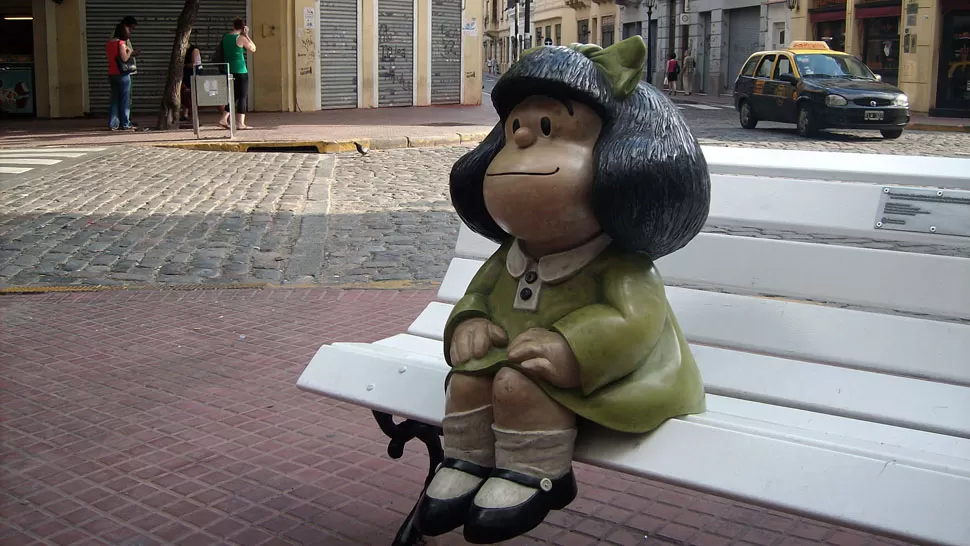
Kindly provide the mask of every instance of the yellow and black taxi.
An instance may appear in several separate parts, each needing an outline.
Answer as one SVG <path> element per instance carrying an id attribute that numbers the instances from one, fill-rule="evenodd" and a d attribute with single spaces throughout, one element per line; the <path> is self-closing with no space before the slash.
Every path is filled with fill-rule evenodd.
<path id="1" fill-rule="evenodd" d="M 880 130 L 884 138 L 894 139 L 901 135 L 910 118 L 908 98 L 899 88 L 881 81 L 860 59 L 846 53 L 832 50 L 822 41 L 795 41 L 785 50 L 753 53 L 744 64 L 735 82 L 734 99 L 742 127 L 753 130 L 759 121 L 795 123 L 799 134 L 807 137 L 822 129 L 831 128 Z"/>

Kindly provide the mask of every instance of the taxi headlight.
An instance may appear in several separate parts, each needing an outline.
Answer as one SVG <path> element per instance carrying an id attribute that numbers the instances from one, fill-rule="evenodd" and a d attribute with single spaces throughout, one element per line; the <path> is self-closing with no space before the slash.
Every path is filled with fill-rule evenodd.
<path id="1" fill-rule="evenodd" d="M 827 106 L 845 106 L 848 102 L 846 98 L 840 95 L 833 94 L 827 95 L 825 101 Z"/>
<path id="2" fill-rule="evenodd" d="M 909 107 L 908 96 L 904 94 L 899 94 L 901 95 L 896 96 L 893 102 L 893 106 Z"/>

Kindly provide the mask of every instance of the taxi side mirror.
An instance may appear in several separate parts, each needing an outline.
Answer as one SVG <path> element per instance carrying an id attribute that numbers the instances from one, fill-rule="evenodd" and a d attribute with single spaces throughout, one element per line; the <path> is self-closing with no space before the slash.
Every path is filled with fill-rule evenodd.
<path id="1" fill-rule="evenodd" d="M 784 73 L 779 76 L 779 80 L 795 85 L 797 84 L 798 78 L 792 73 Z"/>
<path id="2" fill-rule="evenodd" d="M 882 76 L 878 74 L 874 74 L 876 80 L 878 81 L 882 81 Z"/>

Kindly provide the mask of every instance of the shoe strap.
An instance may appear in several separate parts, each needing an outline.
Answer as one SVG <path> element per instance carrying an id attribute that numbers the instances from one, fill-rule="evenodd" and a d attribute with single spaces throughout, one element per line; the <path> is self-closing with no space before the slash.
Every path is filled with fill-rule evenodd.
<path id="1" fill-rule="evenodd" d="M 519 472 L 507 469 L 496 468 L 491 474 L 491 478 L 500 478 L 528 487 L 539 490 L 545 489 L 541 485 L 543 479 L 532 476 Z"/>
<path id="2" fill-rule="evenodd" d="M 442 468 L 451 468 L 477 477 L 483 479 L 485 479 L 492 475 L 493 469 L 489 467 L 485 467 L 480 465 L 463 460 L 454 458 L 444 458 L 441 465 Z"/>

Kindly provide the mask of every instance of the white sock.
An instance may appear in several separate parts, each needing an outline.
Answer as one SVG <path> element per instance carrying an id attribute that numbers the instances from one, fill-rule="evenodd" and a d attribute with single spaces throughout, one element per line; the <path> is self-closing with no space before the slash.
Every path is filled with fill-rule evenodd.
<path id="1" fill-rule="evenodd" d="M 570 470 L 577 431 L 575 428 L 555 431 L 513 431 L 493 425 L 496 442 L 496 467 L 515 471 L 539 478 L 555 479 L 564 475 Z M 481 508 L 504 508 L 518 505 L 527 500 L 536 493 L 535 489 L 499 478 L 491 478 L 486 482 L 475 496 L 474 503 Z"/>
<path id="2" fill-rule="evenodd" d="M 442 421 L 444 441 L 444 456 L 462 460 L 490 468 L 495 465 L 495 440 L 492 430 L 493 416 L 491 404 L 470 411 L 447 414 Z M 463 495 L 477 487 L 484 479 L 455 469 L 442 468 L 436 473 L 426 493 L 431 497 L 441 499 L 454 498 Z"/>

